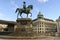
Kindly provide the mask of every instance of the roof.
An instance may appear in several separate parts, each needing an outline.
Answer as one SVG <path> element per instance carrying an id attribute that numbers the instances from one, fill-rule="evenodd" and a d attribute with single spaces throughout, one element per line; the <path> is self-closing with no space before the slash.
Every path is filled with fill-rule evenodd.
<path id="1" fill-rule="evenodd" d="M 45 20 L 54 22 L 54 20 L 50 19 L 44 18 Z"/>
<path id="2" fill-rule="evenodd" d="M 0 24 L 16 24 L 16 22 L 12 21 L 0 20 Z"/>
<path id="3" fill-rule="evenodd" d="M 0 24 L 15 24 L 13 25 L 18 24 L 16 23 L 18 22 L 12 21 L 0 20 Z M 45 20 L 55 22 L 53 20 L 45 18 L 42 18 Z M 33 20 L 32 21 L 32 22 L 38 20 L 38 18 L 37 18 Z"/>
<path id="4" fill-rule="evenodd" d="M 45 18 L 42 18 L 45 20 L 55 22 L 53 20 Z M 38 18 L 37 18 L 32 21 L 34 21 L 38 20 Z"/>

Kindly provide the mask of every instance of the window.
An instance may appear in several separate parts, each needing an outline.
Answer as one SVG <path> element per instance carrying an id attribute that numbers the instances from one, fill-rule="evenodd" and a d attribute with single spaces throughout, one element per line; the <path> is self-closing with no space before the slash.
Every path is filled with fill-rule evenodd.
<path id="1" fill-rule="evenodd" d="M 41 31 L 41 28 L 40 29 Z"/>
<path id="2" fill-rule="evenodd" d="M 41 28 L 41 23 L 40 26 Z"/>

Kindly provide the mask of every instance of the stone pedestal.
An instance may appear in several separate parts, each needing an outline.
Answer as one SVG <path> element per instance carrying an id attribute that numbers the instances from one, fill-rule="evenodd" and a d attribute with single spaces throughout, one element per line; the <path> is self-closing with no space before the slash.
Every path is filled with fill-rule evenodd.
<path id="1" fill-rule="evenodd" d="M 32 19 L 28 18 L 19 18 L 15 21 L 17 21 L 17 26 L 16 30 L 17 34 L 15 35 L 27 36 L 31 36 L 33 34 L 31 34 L 33 30 L 32 29 Z"/>
<path id="2" fill-rule="evenodd" d="M 32 19 L 28 18 L 19 18 L 15 21 L 17 21 L 17 25 L 18 27 L 16 28 L 23 28 L 25 25 L 25 28 L 31 28 L 32 26 Z"/>

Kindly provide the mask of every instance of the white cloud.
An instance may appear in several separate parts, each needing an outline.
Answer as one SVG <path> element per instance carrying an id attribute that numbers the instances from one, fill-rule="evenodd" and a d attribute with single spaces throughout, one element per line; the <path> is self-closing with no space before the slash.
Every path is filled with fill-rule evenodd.
<path id="1" fill-rule="evenodd" d="M 15 1 L 10 1 L 10 2 L 13 7 L 13 9 L 19 8 L 18 7 L 18 6 Z"/>
<path id="2" fill-rule="evenodd" d="M 13 19 L 9 17 L 5 17 L 4 21 L 5 20 L 10 21 L 15 21 Z"/>
<path id="3" fill-rule="evenodd" d="M 49 1 L 47 0 L 38 0 L 38 2 L 43 3 L 45 3 Z"/>
<path id="4" fill-rule="evenodd" d="M 11 18 L 7 17 L 4 13 L 0 12 L 0 19 L 3 20 L 11 20 Z"/>
<path id="5" fill-rule="evenodd" d="M 35 8 L 36 12 L 39 12 L 40 11 L 36 6 Z"/>
<path id="6" fill-rule="evenodd" d="M 4 13 L 0 12 L 0 19 L 3 20 L 6 18 Z"/>
<path id="7" fill-rule="evenodd" d="M 0 18 L 4 16 L 4 14 L 0 12 Z"/>

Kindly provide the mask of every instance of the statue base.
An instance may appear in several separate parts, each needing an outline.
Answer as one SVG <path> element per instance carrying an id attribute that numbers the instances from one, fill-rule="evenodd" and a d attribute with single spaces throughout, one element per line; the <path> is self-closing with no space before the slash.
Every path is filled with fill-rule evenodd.
<path id="1" fill-rule="evenodd" d="M 15 32 L 13 32 L 15 33 L 11 35 L 20 36 L 32 36 L 33 33 L 32 30 L 33 32 L 32 27 L 32 19 L 28 18 L 19 18 L 15 21 L 17 21 L 17 27 Z"/>

